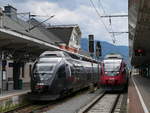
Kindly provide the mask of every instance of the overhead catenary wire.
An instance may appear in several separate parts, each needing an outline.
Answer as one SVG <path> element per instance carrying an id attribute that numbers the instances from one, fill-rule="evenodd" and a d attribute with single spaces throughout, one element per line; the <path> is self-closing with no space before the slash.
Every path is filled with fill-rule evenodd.
<path id="1" fill-rule="evenodd" d="M 104 15 L 107 15 L 102 3 L 101 0 L 98 0 L 99 4 L 99 5 L 103 11 Z M 113 32 L 113 30 L 111 22 L 111 18 L 110 16 L 109 21 L 110 25 L 109 23 L 111 31 Z M 113 39 L 112 40 L 114 44 L 116 42 L 116 38 L 114 33 L 111 35 L 113 35 Z"/>
<path id="2" fill-rule="evenodd" d="M 13 0 L 9 0 L 12 1 L 14 3 L 16 2 Z"/>
<path id="3" fill-rule="evenodd" d="M 111 20 L 114 16 L 116 18 L 117 17 L 121 18 L 119 17 L 123 18 L 127 18 L 129 16 L 127 14 L 123 14 L 119 15 L 121 14 L 117 15 L 110 15 L 106 14 L 106 12 L 101 1 L 102 0 L 98 0 L 99 4 L 99 7 L 100 5 L 102 10 L 103 10 L 104 15 L 100 17 L 103 18 L 108 18 L 109 19 L 110 27 L 112 32 L 110 32 L 113 36 L 114 34 L 114 39 L 113 40 L 116 44 L 115 40 L 116 42 L 116 36 L 117 36 L 124 33 L 129 33 L 127 32 L 114 32 L 112 26 L 111 22 L 112 24 Z"/>
<path id="4" fill-rule="evenodd" d="M 93 1 L 91 0 L 90 1 L 92 5 L 95 10 L 95 11 L 97 14 L 101 22 L 104 26 L 109 35 L 113 38 L 114 38 L 114 36 L 110 34 L 110 31 L 107 27 L 103 21 L 99 12 L 95 6 Z"/>
<path id="5" fill-rule="evenodd" d="M 99 7 L 100 5 L 102 9 L 104 14 L 106 14 L 106 11 L 105 11 L 103 6 L 101 0 L 98 0 L 99 4 Z"/>

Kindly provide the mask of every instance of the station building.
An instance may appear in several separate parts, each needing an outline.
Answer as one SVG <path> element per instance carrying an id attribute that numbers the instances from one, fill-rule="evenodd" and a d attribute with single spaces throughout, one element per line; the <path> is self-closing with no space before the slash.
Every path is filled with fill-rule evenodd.
<path id="1" fill-rule="evenodd" d="M 30 76 L 32 68 L 32 66 L 37 57 L 43 52 L 48 50 L 52 51 L 56 50 L 60 50 L 69 51 L 78 54 L 85 55 L 88 57 L 90 57 L 89 53 L 84 51 L 80 48 L 80 43 L 81 33 L 80 29 L 78 25 L 66 25 L 48 26 L 43 24 L 34 18 L 29 18 L 29 20 L 27 21 L 23 20 L 18 17 L 18 14 L 17 9 L 9 5 L 4 7 L 4 10 L 0 9 L 0 47 L 1 65 L 0 67 L 2 71 L 0 78 L 0 89 L 3 90 L 21 89 L 23 83 L 23 87 L 29 87 L 30 83 Z"/>
<path id="2" fill-rule="evenodd" d="M 149 27 L 150 23 L 150 2 L 147 0 L 129 0 L 129 52 L 131 63 L 133 67 L 138 69 L 140 74 L 141 75 L 150 78 L 150 45 L 150 31 Z"/>

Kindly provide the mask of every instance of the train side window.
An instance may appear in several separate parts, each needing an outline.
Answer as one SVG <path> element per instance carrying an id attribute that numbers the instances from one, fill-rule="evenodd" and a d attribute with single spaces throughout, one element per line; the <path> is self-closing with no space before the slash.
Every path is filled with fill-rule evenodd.
<path id="1" fill-rule="evenodd" d="M 59 68 L 58 73 L 58 77 L 61 78 L 65 78 L 66 76 L 65 65 L 63 65 Z"/>

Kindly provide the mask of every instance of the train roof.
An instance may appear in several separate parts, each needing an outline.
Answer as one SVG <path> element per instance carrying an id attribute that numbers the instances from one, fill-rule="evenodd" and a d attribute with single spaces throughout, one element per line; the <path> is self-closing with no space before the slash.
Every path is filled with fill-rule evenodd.
<path id="1" fill-rule="evenodd" d="M 43 52 L 40 56 L 41 57 L 48 56 L 61 57 L 59 56 L 64 57 L 70 57 L 74 59 L 80 59 L 81 60 L 82 58 L 83 61 L 96 62 L 94 63 L 98 62 L 96 63 L 101 62 L 96 60 L 95 60 L 91 58 L 78 54 L 68 52 L 64 51 L 47 51 Z"/>
<path id="2" fill-rule="evenodd" d="M 123 59 L 122 55 L 114 53 L 112 53 L 107 55 L 106 54 L 105 59 Z"/>
<path id="3" fill-rule="evenodd" d="M 41 57 L 51 55 L 55 55 L 53 54 L 60 56 L 61 54 L 61 56 L 65 53 L 62 51 L 47 51 L 43 52 L 40 56 Z"/>
<path id="4" fill-rule="evenodd" d="M 120 63 L 124 60 L 120 59 L 106 59 L 102 61 L 105 63 L 119 63 L 120 61 Z"/>

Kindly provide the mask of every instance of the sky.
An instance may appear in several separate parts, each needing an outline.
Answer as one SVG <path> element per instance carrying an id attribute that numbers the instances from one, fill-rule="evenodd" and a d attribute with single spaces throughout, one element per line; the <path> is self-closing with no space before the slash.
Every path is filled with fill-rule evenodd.
<path id="1" fill-rule="evenodd" d="M 61 25 L 74 24 L 78 24 L 81 30 L 82 34 L 82 38 L 88 38 L 89 33 L 94 35 L 96 40 L 102 41 L 106 41 L 110 43 L 112 43 L 112 39 L 114 38 L 110 32 L 127 32 L 128 30 L 128 18 L 111 18 L 111 26 L 110 23 L 110 19 L 108 18 L 100 18 L 100 16 L 105 15 L 113 15 L 127 14 L 128 12 L 128 0 L 4 0 L 0 0 L 0 7 L 2 7 L 9 4 L 13 6 L 17 9 L 18 9 L 18 13 L 21 12 L 31 12 L 31 14 L 33 14 L 42 15 L 36 18 L 42 21 L 52 15 L 56 15 L 53 18 L 46 22 L 52 25 Z M 126 33 L 122 34 L 115 34 L 115 45 L 123 45 L 128 46 L 128 35 L 129 34 Z M 91 2 L 91 1 L 95 4 L 94 5 L 98 11 L 99 15 L 96 12 Z M 43 15 L 45 17 L 40 17 Z"/>

